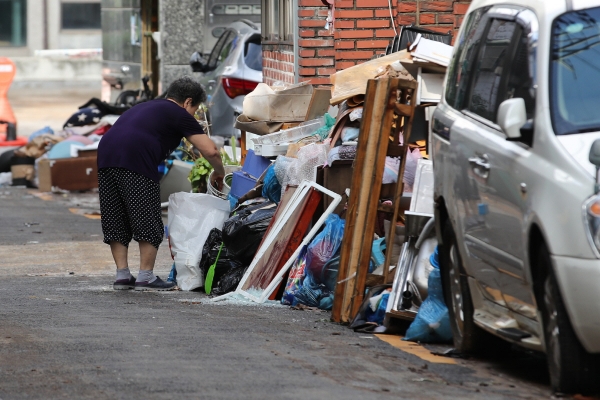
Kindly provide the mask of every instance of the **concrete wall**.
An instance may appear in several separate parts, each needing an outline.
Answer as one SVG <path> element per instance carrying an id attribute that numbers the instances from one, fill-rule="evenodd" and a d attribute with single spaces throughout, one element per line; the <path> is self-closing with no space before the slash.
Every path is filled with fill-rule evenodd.
<path id="1" fill-rule="evenodd" d="M 11 57 L 11 61 L 15 62 L 17 71 L 13 83 L 11 87 L 15 89 L 33 87 L 47 87 L 45 88 L 84 86 L 100 88 L 101 82 L 101 74 L 102 60 L 100 55 L 83 57 L 53 56 Z"/>
<path id="2" fill-rule="evenodd" d="M 161 50 L 162 56 L 160 62 L 161 92 L 165 90 L 175 79 L 185 75 L 193 75 L 188 62 L 192 53 L 198 49 L 203 40 L 204 30 L 204 0 L 160 0 L 159 5 L 159 29 L 161 33 Z"/>

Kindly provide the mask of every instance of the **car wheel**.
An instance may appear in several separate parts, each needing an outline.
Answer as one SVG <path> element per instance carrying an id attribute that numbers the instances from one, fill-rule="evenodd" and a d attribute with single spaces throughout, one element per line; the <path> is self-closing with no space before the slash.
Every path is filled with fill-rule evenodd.
<path id="1" fill-rule="evenodd" d="M 440 246 L 440 259 L 445 301 L 449 311 L 450 323 L 452 331 L 455 350 L 461 353 L 473 353 L 481 347 L 485 332 L 475 325 L 473 318 L 474 309 L 468 285 L 467 279 L 457 245 L 456 237 L 450 222 L 447 222 L 444 229 L 443 236 L 443 245 Z"/>
<path id="2" fill-rule="evenodd" d="M 543 289 L 542 314 L 544 329 L 544 333 L 551 385 L 554 391 L 565 393 L 589 393 L 600 389 L 600 385 L 593 383 L 600 374 L 600 357 L 589 354 L 580 343 L 572 327 L 562 299 L 551 263 L 549 252 L 543 243 L 538 250 L 538 262 L 542 271 L 547 271 Z"/>

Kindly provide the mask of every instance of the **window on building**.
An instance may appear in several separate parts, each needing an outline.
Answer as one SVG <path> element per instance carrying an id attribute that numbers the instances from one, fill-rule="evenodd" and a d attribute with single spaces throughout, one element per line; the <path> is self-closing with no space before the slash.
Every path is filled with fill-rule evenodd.
<path id="1" fill-rule="evenodd" d="M 61 28 L 66 30 L 71 29 L 81 30 L 82 29 L 101 29 L 101 9 L 100 2 L 84 1 L 79 1 L 76 2 L 66 1 L 61 2 Z"/>
<path id="2" fill-rule="evenodd" d="M 293 42 L 293 16 L 296 11 L 293 7 L 293 0 L 262 0 L 262 36 L 264 41 L 289 42 Z"/>
<path id="3" fill-rule="evenodd" d="M 27 0 L 0 0 L 0 47 L 21 47 L 26 45 L 26 16 L 27 12 L 26 8 Z"/>

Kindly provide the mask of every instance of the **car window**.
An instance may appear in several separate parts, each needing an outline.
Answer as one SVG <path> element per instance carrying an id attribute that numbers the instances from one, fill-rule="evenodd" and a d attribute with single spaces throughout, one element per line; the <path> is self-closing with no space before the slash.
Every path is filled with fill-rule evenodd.
<path id="1" fill-rule="evenodd" d="M 211 70 L 215 69 L 218 64 L 220 60 L 219 59 L 224 46 L 226 42 L 233 33 L 230 31 L 225 31 L 221 36 L 213 48 L 209 57 L 208 64 L 209 69 Z"/>
<path id="2" fill-rule="evenodd" d="M 550 84 L 551 94 L 550 98 L 552 122 L 555 134 L 560 135 L 589 132 L 595 132 L 600 130 L 600 114 L 598 110 L 598 102 L 600 90 L 600 65 L 599 61 L 600 53 L 600 7 L 566 13 L 558 17 L 554 22 L 552 28 L 552 44 Z"/>
<path id="3" fill-rule="evenodd" d="M 463 109 L 465 95 L 472 70 L 473 60 L 477 52 L 481 38 L 485 30 L 487 18 L 484 17 L 488 8 L 483 8 L 474 11 L 468 16 L 463 34 L 458 39 L 458 43 L 455 44 L 456 51 L 452 61 L 448 69 L 448 81 L 446 85 L 446 90 L 445 97 L 448 104 L 457 109 Z"/>
<path id="4" fill-rule="evenodd" d="M 506 86 L 505 95 L 499 99 L 498 104 L 507 99 L 514 98 L 523 98 L 525 102 L 527 118 L 531 120 L 534 116 L 535 106 L 535 101 L 532 90 L 533 84 L 529 66 L 529 57 L 528 38 L 521 26 L 517 26 L 514 44 L 514 55 L 509 64 L 509 72 Z"/>
<path id="5" fill-rule="evenodd" d="M 231 32 L 231 33 L 227 38 L 219 54 L 217 65 L 226 60 L 229 55 L 235 48 L 238 40 L 238 36 L 233 32 Z"/>
<path id="6" fill-rule="evenodd" d="M 475 64 L 474 77 L 467 108 L 474 113 L 492 122 L 496 122 L 496 116 L 498 105 L 498 98 L 507 96 L 505 93 L 498 93 L 502 83 L 503 70 L 506 63 L 510 56 L 511 50 L 511 42 L 516 29 L 516 23 L 512 21 L 500 20 L 492 20 L 484 42 L 480 50 Z"/>
<path id="7" fill-rule="evenodd" d="M 250 68 L 257 71 L 262 71 L 262 48 L 260 43 L 248 42 L 247 45 L 246 52 L 244 60 L 246 65 Z"/>

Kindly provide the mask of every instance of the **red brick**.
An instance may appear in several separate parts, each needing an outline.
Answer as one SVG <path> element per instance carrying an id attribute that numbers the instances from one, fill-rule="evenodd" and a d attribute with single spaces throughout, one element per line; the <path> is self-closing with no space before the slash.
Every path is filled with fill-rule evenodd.
<path id="1" fill-rule="evenodd" d="M 453 1 L 427 1 L 425 2 L 420 2 L 419 6 L 421 12 L 431 11 L 438 12 L 446 12 L 453 11 Z"/>
<path id="2" fill-rule="evenodd" d="M 302 28 L 311 27 L 315 27 L 322 28 L 324 27 L 326 22 L 325 20 L 317 19 L 306 19 L 302 20 L 298 20 L 298 26 Z"/>
<path id="3" fill-rule="evenodd" d="M 302 37 L 314 37 L 315 35 L 315 34 L 314 30 L 310 30 L 304 29 L 299 31 L 299 36 Z"/>
<path id="4" fill-rule="evenodd" d="M 317 32 L 317 36 L 320 37 L 333 37 L 334 35 L 333 31 L 331 30 L 318 30 Z"/>
<path id="5" fill-rule="evenodd" d="M 315 15 L 315 10 L 311 9 L 300 9 L 302 10 L 298 10 L 298 17 L 302 18 L 305 17 L 314 17 Z"/>
<path id="6" fill-rule="evenodd" d="M 307 81 L 311 83 L 313 85 L 331 85 L 331 82 L 329 77 L 317 77 L 319 78 L 311 77 L 302 77 L 304 78 L 300 78 L 300 82 L 303 82 Z"/>
<path id="7" fill-rule="evenodd" d="M 299 51 L 299 57 L 303 58 L 304 57 L 314 57 L 316 52 L 315 51 L 314 49 L 302 49 L 300 50 Z"/>
<path id="8" fill-rule="evenodd" d="M 373 11 L 371 10 L 336 10 L 335 13 L 336 18 L 344 19 L 345 18 L 349 19 L 368 18 L 372 18 L 373 16 Z"/>
<path id="9" fill-rule="evenodd" d="M 434 14 L 420 14 L 419 19 L 420 24 L 426 25 L 431 24 L 435 24 L 436 22 L 436 15 Z"/>
<path id="10" fill-rule="evenodd" d="M 339 8 L 354 8 L 354 1 L 350 0 L 343 0 L 339 1 L 336 1 L 335 5 L 336 9 Z"/>
<path id="11" fill-rule="evenodd" d="M 321 66 L 333 66 L 334 62 L 333 58 L 301 58 L 299 61 L 299 65 L 304 67 Z"/>
<path id="12" fill-rule="evenodd" d="M 388 0 L 356 0 L 356 7 L 359 8 L 379 8 L 383 7 L 388 8 L 389 6 Z M 391 0 L 392 2 L 392 8 L 395 8 L 397 4 L 396 0 Z"/>
<path id="13" fill-rule="evenodd" d="M 453 13 L 458 15 L 462 15 L 466 14 L 467 11 L 470 4 L 471 3 L 454 3 L 453 9 Z"/>
<path id="14" fill-rule="evenodd" d="M 373 30 L 339 30 L 335 32 L 335 37 L 338 38 L 344 39 L 363 38 L 369 38 L 373 37 Z"/>
<path id="15" fill-rule="evenodd" d="M 320 17 L 327 17 L 329 12 L 328 8 L 323 7 L 323 8 L 317 10 L 317 15 Z"/>
<path id="16" fill-rule="evenodd" d="M 318 49 L 317 54 L 318 57 L 334 57 L 335 55 L 335 50 L 333 49 Z"/>
<path id="17" fill-rule="evenodd" d="M 316 71 L 316 69 L 314 68 L 299 68 L 299 75 L 305 76 L 310 75 L 315 75 Z"/>
<path id="18" fill-rule="evenodd" d="M 407 2 L 401 1 L 398 5 L 398 9 L 397 7 L 398 12 L 403 13 L 415 13 L 417 9 L 417 3 L 415 2 Z"/>
<path id="19" fill-rule="evenodd" d="M 335 28 L 336 29 L 352 29 L 356 26 L 355 25 L 354 21 L 348 20 L 337 20 L 334 22 Z"/>
<path id="20" fill-rule="evenodd" d="M 340 51 L 336 53 L 336 60 L 350 60 L 371 59 L 374 53 L 373 51 Z"/>
<path id="21" fill-rule="evenodd" d="M 323 2 L 320 0 L 299 0 L 298 2 L 298 6 L 301 7 L 320 7 L 324 6 Z"/>
<path id="22" fill-rule="evenodd" d="M 416 21 L 416 17 L 415 15 L 407 14 L 402 14 L 398 15 L 397 20 L 398 25 L 405 25 L 414 24 Z"/>
<path id="23" fill-rule="evenodd" d="M 443 33 L 448 33 L 448 31 L 452 31 L 451 27 L 447 26 L 421 26 L 424 28 L 438 32 Z"/>
<path id="24" fill-rule="evenodd" d="M 337 69 L 333 68 L 318 68 L 317 71 L 317 75 L 323 76 L 324 75 L 330 75 L 335 73 Z"/>
<path id="25" fill-rule="evenodd" d="M 438 14 L 437 19 L 438 23 L 441 24 L 454 24 L 455 18 L 455 16 L 451 14 Z"/>
<path id="26" fill-rule="evenodd" d="M 379 20 L 357 20 L 357 28 L 388 28 L 390 25 L 390 21 L 385 19 L 381 19 Z"/>
<path id="27" fill-rule="evenodd" d="M 333 39 L 326 39 L 322 40 L 318 39 L 300 39 L 297 44 L 301 47 L 332 47 L 334 43 Z"/>
<path id="28" fill-rule="evenodd" d="M 386 7 L 385 9 L 383 8 L 375 10 L 375 17 L 378 18 L 390 18 L 390 13 L 388 8 Z M 392 15 L 395 15 L 396 14 L 394 9 L 392 9 Z"/>
<path id="29" fill-rule="evenodd" d="M 335 43 L 335 48 L 338 49 L 354 49 L 354 41 L 344 41 L 336 40 Z"/>
<path id="30" fill-rule="evenodd" d="M 374 35 L 378 38 L 385 38 L 392 37 L 396 36 L 396 31 L 395 33 L 393 29 L 382 29 L 376 31 L 376 35 Z"/>
<path id="31" fill-rule="evenodd" d="M 345 69 L 351 67 L 355 65 L 356 63 L 352 61 L 337 61 L 336 64 L 336 69 L 339 70 Z"/>
<path id="32" fill-rule="evenodd" d="M 389 40 L 370 40 L 366 41 L 357 41 L 356 44 L 356 48 L 359 49 L 367 49 L 384 48 L 388 46 L 389 42 Z"/>

